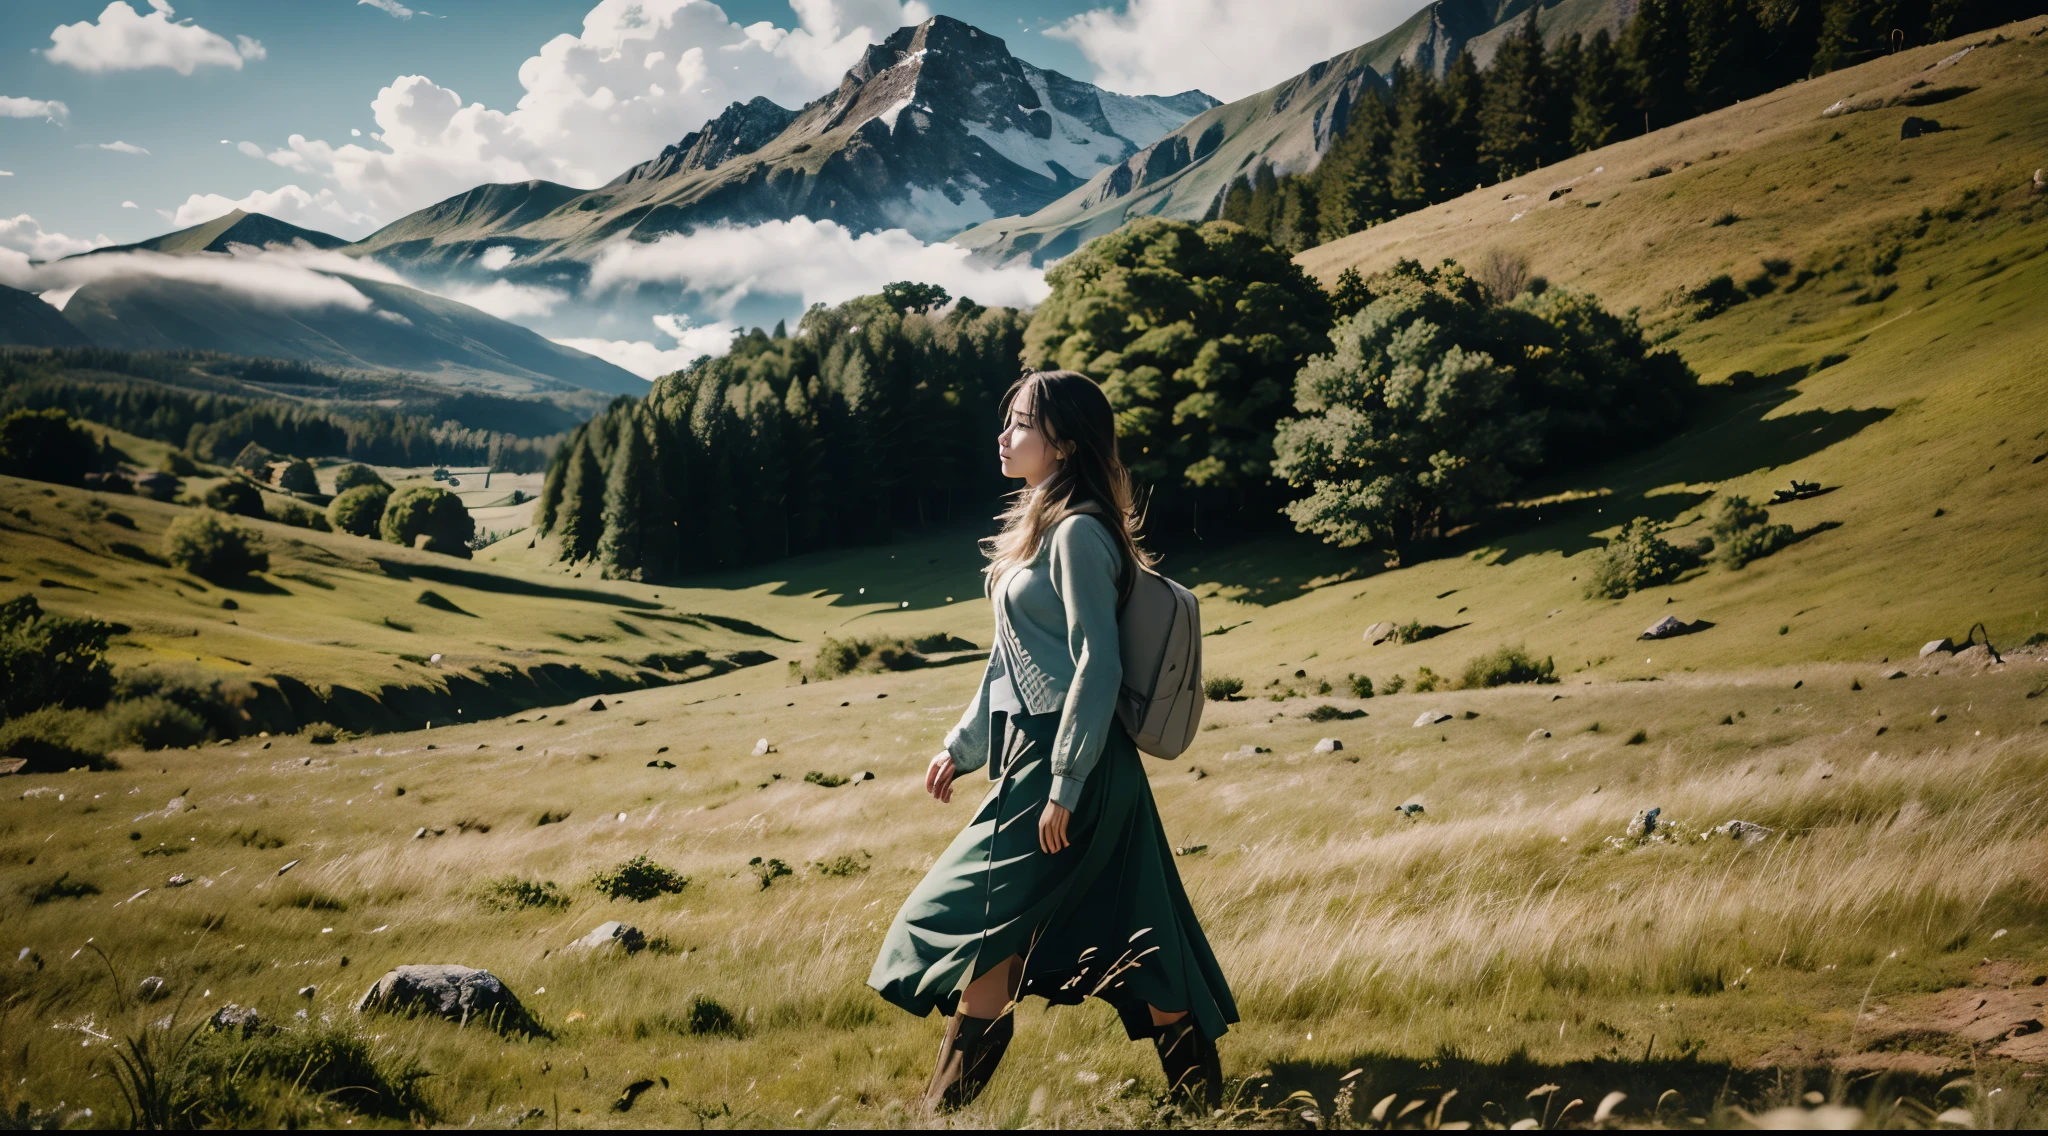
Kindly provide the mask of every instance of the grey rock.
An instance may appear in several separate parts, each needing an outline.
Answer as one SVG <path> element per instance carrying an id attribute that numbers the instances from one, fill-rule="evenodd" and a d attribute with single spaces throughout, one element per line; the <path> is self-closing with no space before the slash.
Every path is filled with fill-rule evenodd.
<path id="1" fill-rule="evenodd" d="M 166 992 L 164 979 L 160 976 L 151 976 L 143 978 L 138 986 L 137 996 L 139 1001 L 148 1002 L 153 1002 L 162 998 Z"/>
<path id="2" fill-rule="evenodd" d="M 380 977 L 355 1005 L 358 1013 L 376 1012 L 427 1013 L 465 1025 L 477 1018 L 502 1031 L 537 1032 L 534 1023 L 513 992 L 486 970 L 451 964 L 417 964 L 401 966 Z"/>
<path id="3" fill-rule="evenodd" d="M 1768 827 L 1738 819 L 1727 821 L 1712 831 L 1745 842 L 1759 842 L 1767 839 L 1775 831 Z"/>
<path id="4" fill-rule="evenodd" d="M 1395 627 L 1394 622 L 1382 620 L 1373 624 L 1365 630 L 1363 637 L 1368 644 L 1376 645 L 1382 642 L 1391 634 Z"/>
<path id="5" fill-rule="evenodd" d="M 1325 753 L 1340 751 L 1344 748 L 1342 740 L 1331 738 L 1322 738 L 1314 747 L 1314 752 Z"/>
<path id="6" fill-rule="evenodd" d="M 210 1028 L 217 1031 L 237 1031 L 245 1038 L 264 1029 L 265 1023 L 255 1007 L 244 1007 L 234 1003 L 227 1003 L 218 1009 L 209 1020 Z"/>
<path id="7" fill-rule="evenodd" d="M 1945 637 L 1926 643 L 1919 651 L 1920 657 L 1925 658 L 1939 652 L 1954 652 L 1956 648 L 1951 640 Z"/>
<path id="8" fill-rule="evenodd" d="M 758 739 L 752 750 L 752 755 L 757 757 L 766 755 L 774 751 L 768 739 L 764 737 Z"/>
<path id="9" fill-rule="evenodd" d="M 1908 677 L 1906 672 L 1901 669 L 1894 669 L 1885 673 L 1882 677 L 1888 680 L 1895 679 L 1902 679 Z"/>
<path id="10" fill-rule="evenodd" d="M 1409 819 L 1413 819 L 1423 814 L 1425 810 L 1421 803 L 1412 803 L 1396 806 L 1394 811 Z"/>
<path id="11" fill-rule="evenodd" d="M 1659 640 L 1684 633 L 1688 625 L 1672 616 L 1665 616 L 1654 623 L 1638 637 L 1643 640 Z"/>
<path id="12" fill-rule="evenodd" d="M 646 944 L 645 936 L 640 930 L 630 925 L 615 920 L 603 923 L 572 944 L 577 949 L 592 950 L 616 947 L 629 955 L 644 948 Z"/>
<path id="13" fill-rule="evenodd" d="M 1552 736 L 1549 730 L 1541 728 L 1537 728 L 1530 733 L 1525 740 L 1528 741 L 1533 741 L 1550 738 Z"/>
<path id="14" fill-rule="evenodd" d="M 316 995 L 318 990 L 317 985 L 310 984 L 300 988 L 297 992 L 300 997 L 310 999 Z"/>
<path id="15" fill-rule="evenodd" d="M 170 877 L 166 882 L 165 886 L 171 888 L 176 888 L 186 886 L 192 882 L 191 878 L 182 873 L 178 873 Z"/>
<path id="16" fill-rule="evenodd" d="M 1626 831 L 1626 835 L 1632 838 L 1646 837 L 1654 834 L 1658 826 L 1658 820 L 1661 814 L 1661 808 L 1652 808 L 1639 811 L 1631 821 Z"/>
<path id="17" fill-rule="evenodd" d="M 1832 104 L 1821 113 L 1824 118 L 1832 118 L 1844 115 L 1879 109 L 1883 104 L 1883 99 L 1875 96 L 1861 98 L 1851 95 Z"/>
<path id="18" fill-rule="evenodd" d="M 874 779 L 875 775 L 870 771 L 862 771 L 854 776 L 853 781 L 857 783 Z"/>
<path id="19" fill-rule="evenodd" d="M 1427 710 L 1417 717 L 1412 725 L 1416 728 L 1431 726 L 1451 719 L 1451 714 L 1437 710 Z"/>
<path id="20" fill-rule="evenodd" d="M 602 698 L 596 698 L 588 708 L 591 711 L 606 711 L 608 708 Z"/>

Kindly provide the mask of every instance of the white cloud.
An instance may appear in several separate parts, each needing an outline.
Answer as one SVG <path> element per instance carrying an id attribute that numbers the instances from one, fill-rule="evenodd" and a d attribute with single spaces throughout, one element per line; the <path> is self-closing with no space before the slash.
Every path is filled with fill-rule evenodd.
<path id="1" fill-rule="evenodd" d="M 69 108 L 64 102 L 56 100 L 42 100 L 24 97 L 0 96 L 0 118 L 42 118 L 53 123 L 61 123 L 68 119 Z"/>
<path id="2" fill-rule="evenodd" d="M 1123 10 L 1097 8 L 1072 16 L 1044 34 L 1071 42 L 1095 68 L 1094 83 L 1127 94 L 1171 94 L 1196 87 L 1228 102 L 1277 84 L 1318 62 L 1386 33 L 1421 7 L 1417 0 L 1289 0 L 1283 3 L 1245 3 L 1240 0 L 1129 0 Z"/>
<path id="3" fill-rule="evenodd" d="M 560 304 L 569 299 L 568 293 L 558 289 L 534 285 L 521 285 L 499 280 L 484 286 L 450 285 L 437 289 L 439 294 L 502 319 L 515 321 L 526 318 L 547 316 Z"/>
<path id="4" fill-rule="evenodd" d="M 601 253 L 591 269 L 590 292 L 643 284 L 676 284 L 682 292 L 701 296 L 710 310 L 724 315 L 750 296 L 796 296 L 805 307 L 815 302 L 836 303 L 879 291 L 884 284 L 905 279 L 941 285 L 955 296 L 967 295 L 984 304 L 1023 306 L 1041 302 L 1050 292 L 1042 271 L 1023 265 L 992 266 L 970 261 L 967 249 L 947 243 L 926 244 L 901 228 L 857 235 L 835 222 L 800 218 L 747 227 L 721 225 L 704 227 L 691 234 L 668 234 L 651 243 L 618 241 Z"/>
<path id="5" fill-rule="evenodd" d="M 414 10 L 395 0 L 358 0 L 358 6 L 366 5 L 382 11 L 400 20 L 408 20 L 415 14 Z"/>
<path id="6" fill-rule="evenodd" d="M 174 10 L 167 0 L 148 0 L 152 10 L 145 15 L 119 0 L 106 6 L 96 23 L 85 21 L 56 27 L 51 33 L 52 46 L 42 50 L 47 60 L 89 72 L 125 71 L 162 67 L 189 76 L 201 66 L 221 66 L 239 70 L 245 60 L 262 60 L 268 55 L 260 41 L 237 35 L 235 42 L 195 24 L 170 20 Z"/>
<path id="7" fill-rule="evenodd" d="M 235 209 L 264 214 L 297 225 L 352 238 L 365 235 L 375 227 L 373 218 L 345 207 L 332 189 L 323 188 L 315 194 L 293 183 L 272 191 L 255 191 L 240 199 L 231 199 L 219 194 L 192 194 L 170 217 L 179 228 L 204 223 Z"/>
<path id="8" fill-rule="evenodd" d="M 21 214 L 10 218 L 0 218 L 0 248 L 24 254 L 26 259 L 51 260 L 111 244 L 111 240 L 102 234 L 92 239 L 76 238 L 47 230 L 31 215 Z"/>
<path id="9" fill-rule="evenodd" d="M 0 170 L 0 177 L 11 177 L 15 176 L 13 171 L 4 170 Z"/>
<path id="10" fill-rule="evenodd" d="M 488 248 L 478 257 L 478 265 L 488 271 L 497 272 L 502 270 L 518 259 L 515 250 L 508 246 L 499 245 Z"/>
<path id="11" fill-rule="evenodd" d="M 559 34 L 520 66 L 518 75 L 525 92 L 512 111 L 472 103 L 423 75 L 398 76 L 372 100 L 375 147 L 349 141 L 340 145 L 295 134 L 270 159 L 285 164 L 286 155 L 333 181 L 353 205 L 386 221 L 479 184 L 540 178 L 582 186 L 597 185 L 697 128 L 732 102 L 762 96 L 795 107 L 830 90 L 870 43 L 931 13 L 922 0 L 792 0 L 798 26 L 780 29 L 767 21 L 738 25 L 710 0 L 600 0 L 585 16 L 580 35 Z"/>
<path id="12" fill-rule="evenodd" d="M 237 144 L 236 149 L 245 156 L 260 159 L 264 158 L 265 154 L 261 147 L 254 142 L 245 140 Z"/>
<path id="13" fill-rule="evenodd" d="M 120 140 L 112 141 L 114 142 L 97 144 L 97 149 L 133 155 L 147 155 L 151 152 L 143 147 Z"/>
<path id="14" fill-rule="evenodd" d="M 0 284 L 44 294 L 53 301 L 97 280 L 143 276 L 194 283 L 234 293 L 238 303 L 269 308 L 302 309 L 341 307 L 356 311 L 371 311 L 372 301 L 349 283 L 348 276 L 402 283 L 389 269 L 336 254 L 303 248 L 262 250 L 237 245 L 231 252 L 174 256 L 148 252 L 118 252 L 36 265 L 7 234 L 10 226 L 41 230 L 31 217 L 22 216 L 0 224 Z"/>
<path id="15" fill-rule="evenodd" d="M 139 209 L 139 206 L 133 200 L 124 200 L 120 207 L 124 209 Z"/>
<path id="16" fill-rule="evenodd" d="M 649 380 L 684 369 L 699 356 L 721 356 L 729 350 L 732 339 L 741 329 L 739 323 L 723 320 L 704 325 L 693 325 L 687 318 L 674 315 L 657 315 L 652 320 L 660 335 L 676 343 L 672 348 L 663 349 L 653 341 L 608 340 L 597 338 L 563 338 L 556 342 L 595 356 Z"/>

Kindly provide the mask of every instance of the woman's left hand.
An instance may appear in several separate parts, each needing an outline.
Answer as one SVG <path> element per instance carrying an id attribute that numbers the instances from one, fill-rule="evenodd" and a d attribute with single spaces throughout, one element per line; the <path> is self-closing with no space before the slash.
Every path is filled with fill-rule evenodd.
<path id="1" fill-rule="evenodd" d="M 1048 854 L 1057 853 L 1070 845 L 1067 834 L 1070 811 L 1065 807 L 1049 800 L 1039 819 L 1038 831 L 1041 850 Z"/>

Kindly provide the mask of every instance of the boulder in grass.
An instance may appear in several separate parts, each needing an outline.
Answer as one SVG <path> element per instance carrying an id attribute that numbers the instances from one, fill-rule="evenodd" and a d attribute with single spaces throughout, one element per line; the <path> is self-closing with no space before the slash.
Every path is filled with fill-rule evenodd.
<path id="1" fill-rule="evenodd" d="M 234 1003 L 227 1003 L 218 1009 L 209 1019 L 209 1027 L 216 1031 L 234 1031 L 246 1038 L 264 1030 L 265 1024 L 261 1016 L 254 1007 L 244 1007 Z"/>
<path id="2" fill-rule="evenodd" d="M 1658 640 L 1682 634 L 1688 629 L 1688 624 L 1671 616 L 1665 616 L 1646 629 L 1638 638 L 1645 640 Z"/>
<path id="3" fill-rule="evenodd" d="M 480 1021 L 501 1032 L 540 1033 L 539 1028 L 510 989 L 488 971 L 453 964 L 419 964 L 401 966 L 385 974 L 357 1001 L 356 1012 L 428 1013 L 466 1026 L 472 1019 Z"/>
<path id="4" fill-rule="evenodd" d="M 591 950 L 615 948 L 627 954 L 635 953 L 647 946 L 644 934 L 637 928 L 615 920 L 602 923 L 572 945 L 578 949 Z"/>
<path id="5" fill-rule="evenodd" d="M 1652 808 L 1637 812 L 1626 829 L 1626 835 L 1631 838 L 1641 838 L 1653 835 L 1658 830 L 1661 808 Z"/>
<path id="6" fill-rule="evenodd" d="M 757 757 L 766 755 L 773 752 L 773 748 L 768 741 L 765 737 L 758 739 L 752 750 L 752 755 Z"/>
<path id="7" fill-rule="evenodd" d="M 1390 621 L 1379 621 L 1368 627 L 1363 634 L 1364 641 L 1371 645 L 1376 645 L 1384 641 L 1395 630 L 1395 624 Z"/>
<path id="8" fill-rule="evenodd" d="M 1525 740 L 1531 742 L 1544 739 L 1548 739 L 1552 736 L 1549 730 L 1541 728 L 1537 728 L 1530 733 Z"/>
<path id="9" fill-rule="evenodd" d="M 1768 839 L 1774 831 L 1768 827 L 1738 819 L 1728 821 L 1717 827 L 1712 831 L 1745 842 L 1758 842 Z"/>
<path id="10" fill-rule="evenodd" d="M 1919 652 L 1919 656 L 1925 658 L 1937 653 L 1951 653 L 1955 651 L 1955 646 L 1950 639 L 1944 637 L 1924 644 Z"/>
<path id="11" fill-rule="evenodd" d="M 1436 710 L 1428 710 L 1419 715 L 1413 723 L 1413 727 L 1418 728 L 1430 726 L 1449 720 L 1452 715 Z"/>
<path id="12" fill-rule="evenodd" d="M 1314 747 L 1314 752 L 1321 753 L 1329 753 L 1343 750 L 1344 746 L 1340 739 L 1324 738 L 1319 740 Z"/>

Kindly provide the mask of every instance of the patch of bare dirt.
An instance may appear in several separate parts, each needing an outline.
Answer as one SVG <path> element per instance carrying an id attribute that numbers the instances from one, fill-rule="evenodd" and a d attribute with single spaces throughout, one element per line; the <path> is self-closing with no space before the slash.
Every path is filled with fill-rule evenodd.
<path id="1" fill-rule="evenodd" d="M 2048 1063 L 2048 974 L 2039 965 L 2013 960 L 1993 960 L 1977 968 L 1970 985 L 1931 995 L 1894 999 L 1882 1023 L 1882 1033 L 1872 1039 L 1871 1048 L 1893 1050 L 1888 1054 L 1856 1054 L 1855 1059 L 1871 1056 L 1908 1056 L 1912 1045 L 1951 1040 L 1967 1044 L 1975 1054 L 2031 1063 Z"/>

